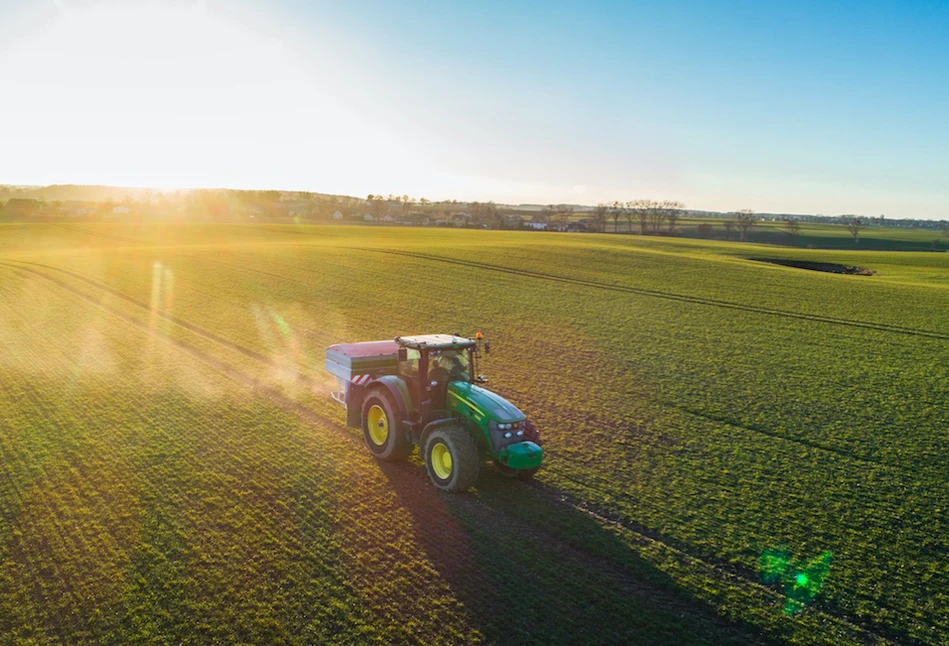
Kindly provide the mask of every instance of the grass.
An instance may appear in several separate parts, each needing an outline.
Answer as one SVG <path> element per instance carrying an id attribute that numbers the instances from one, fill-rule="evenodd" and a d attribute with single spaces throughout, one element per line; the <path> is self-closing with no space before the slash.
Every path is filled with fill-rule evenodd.
<path id="1" fill-rule="evenodd" d="M 25 642 L 65 641 L 134 642 L 421 642 L 868 643 L 883 639 L 937 643 L 949 640 L 945 476 L 946 382 L 949 264 L 942 254 L 797 249 L 673 238 L 355 227 L 218 225 L 7 225 L 0 225 L 0 632 Z M 474 494 L 453 497 L 435 494 L 418 463 L 395 466 L 374 463 L 328 397 L 321 350 L 329 344 L 435 331 L 484 332 L 495 348 L 483 366 L 493 388 L 520 405 L 540 426 L 550 458 L 532 486 L 509 482 L 486 470 Z M 757 262 L 768 257 L 856 264 L 879 271 L 872 277 L 831 275 Z M 761 568 L 776 553 L 789 564 L 784 572 Z M 826 554 L 830 564 L 825 578 L 814 573 Z"/>

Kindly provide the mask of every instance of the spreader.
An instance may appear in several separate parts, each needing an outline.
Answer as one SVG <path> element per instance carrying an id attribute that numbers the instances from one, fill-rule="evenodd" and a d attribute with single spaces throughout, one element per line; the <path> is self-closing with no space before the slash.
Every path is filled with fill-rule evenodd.
<path id="1" fill-rule="evenodd" d="M 326 349 L 326 369 L 338 379 L 338 388 L 331 396 L 346 407 L 348 425 L 362 428 L 365 443 L 375 457 L 386 460 L 404 460 L 419 445 L 430 478 L 437 488 L 457 493 L 466 490 L 476 483 L 483 460 L 493 460 L 505 476 L 526 478 L 532 476 L 541 465 L 543 457 L 538 430 L 519 409 L 502 397 L 481 386 L 487 380 L 475 370 L 482 343 L 481 334 L 475 340 L 456 335 L 434 334 L 398 337 L 391 341 L 376 341 L 333 345 Z M 485 340 L 483 353 L 490 352 L 490 344 Z"/>

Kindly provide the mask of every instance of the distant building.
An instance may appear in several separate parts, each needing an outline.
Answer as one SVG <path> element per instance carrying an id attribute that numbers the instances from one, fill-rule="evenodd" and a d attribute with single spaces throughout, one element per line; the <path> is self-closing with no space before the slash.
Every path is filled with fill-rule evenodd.
<path id="1" fill-rule="evenodd" d="M 533 219 L 525 224 L 527 227 L 534 230 L 548 230 L 548 222 L 540 221 Z"/>
<path id="2" fill-rule="evenodd" d="M 374 219 L 372 215 L 370 214 L 366 214 L 363 216 L 363 220 L 367 222 L 372 222 Z"/>
<path id="3" fill-rule="evenodd" d="M 115 206 L 112 210 L 112 214 L 117 215 L 127 215 L 131 213 L 129 207 L 123 206 Z"/>
<path id="4" fill-rule="evenodd" d="M 338 210 L 332 214 L 332 219 L 335 220 L 342 220 L 344 216 L 342 212 Z"/>

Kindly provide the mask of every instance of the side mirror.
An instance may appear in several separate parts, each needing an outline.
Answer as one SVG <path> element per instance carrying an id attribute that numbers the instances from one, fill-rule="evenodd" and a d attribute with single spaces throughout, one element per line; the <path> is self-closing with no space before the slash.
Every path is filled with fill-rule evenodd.
<path id="1" fill-rule="evenodd" d="M 407 360 L 407 349 L 401 346 L 398 350 L 398 359 L 399 361 L 403 361 Z"/>

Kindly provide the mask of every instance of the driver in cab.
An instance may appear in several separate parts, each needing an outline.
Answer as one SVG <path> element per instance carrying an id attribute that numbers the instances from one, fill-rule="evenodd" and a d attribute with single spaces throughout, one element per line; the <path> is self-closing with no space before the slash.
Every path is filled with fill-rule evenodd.
<path id="1" fill-rule="evenodd" d="M 452 352 L 447 352 L 432 358 L 432 366 L 430 370 L 430 376 L 432 381 L 437 381 L 440 385 L 451 381 L 466 381 L 468 377 L 466 363 L 458 353 Z"/>

